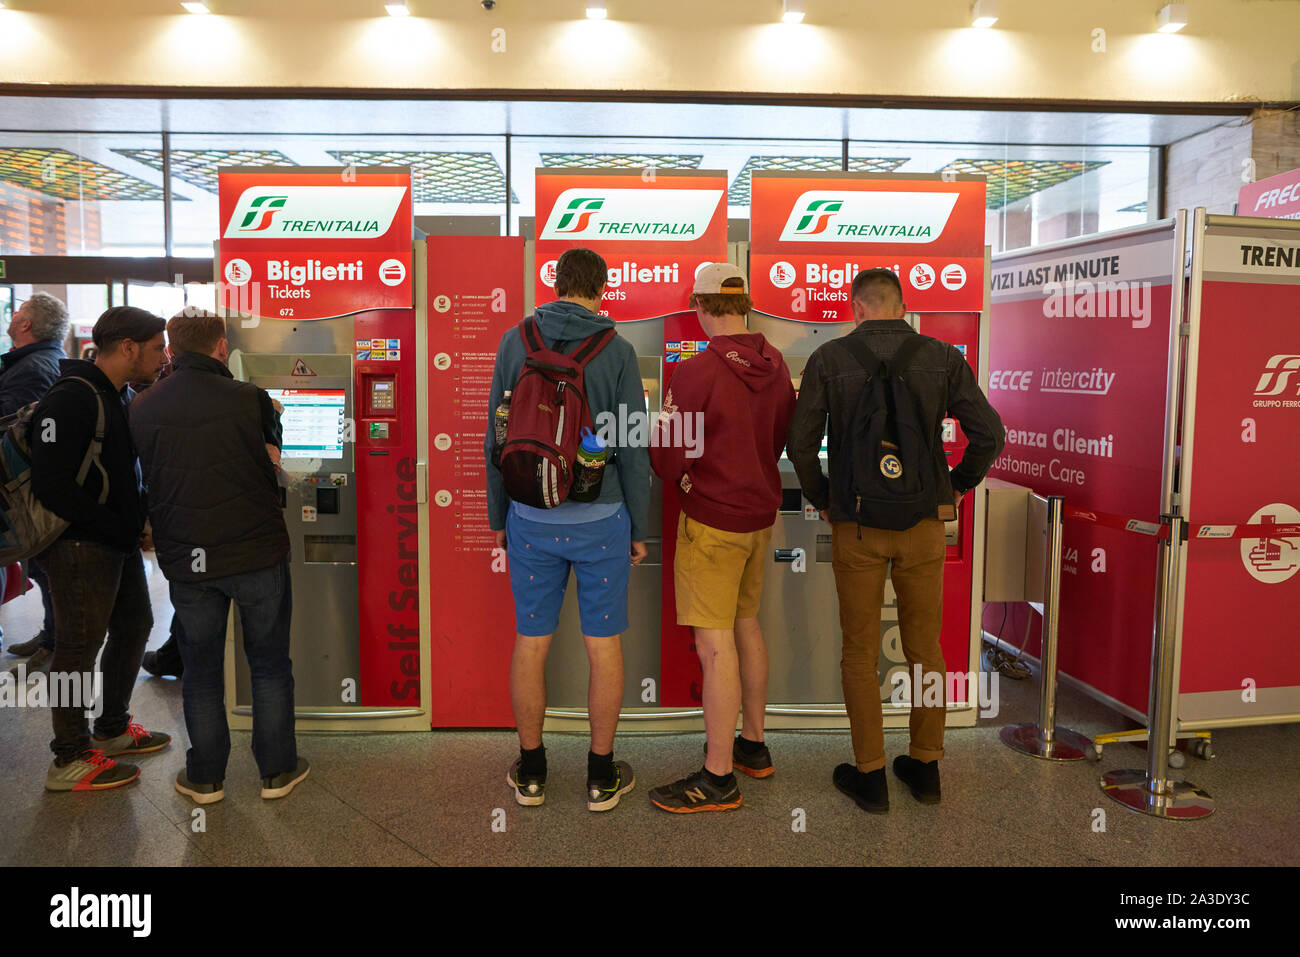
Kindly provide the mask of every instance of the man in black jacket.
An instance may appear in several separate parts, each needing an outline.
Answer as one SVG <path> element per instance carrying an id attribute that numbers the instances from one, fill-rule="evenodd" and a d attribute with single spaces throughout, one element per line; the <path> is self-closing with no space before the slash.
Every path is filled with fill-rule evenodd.
<path id="1" fill-rule="evenodd" d="M 224 704 L 224 657 L 226 622 L 232 598 L 238 607 L 253 690 L 253 747 L 265 798 L 285 797 L 308 773 L 308 762 L 298 756 L 295 742 L 292 664 L 289 655 L 291 602 L 288 535 L 281 508 L 276 473 L 280 457 L 278 420 L 268 393 L 255 385 L 235 380 L 226 366 L 228 348 L 223 319 L 207 313 L 179 314 L 167 322 L 173 372 L 141 395 L 132 411 L 131 427 L 145 473 L 157 559 L 170 584 L 171 599 L 181 623 L 178 640 L 184 671 L 182 694 L 190 743 L 186 768 L 177 774 L 174 788 L 201 805 L 221 800 L 230 744 Z"/>
<path id="2" fill-rule="evenodd" d="M 13 315 L 7 331 L 14 348 L 0 358 L 0 419 L 43 397 L 60 375 L 60 361 L 67 358 L 62 345 L 69 329 L 69 318 L 65 303 L 49 293 L 35 292 Z M 28 576 L 40 586 L 44 608 L 43 628 L 35 638 L 8 647 L 11 654 L 30 658 L 25 664 L 27 674 L 50 671 L 56 632 L 48 580 L 37 562 L 28 560 L 27 567 Z M 4 588 L 4 571 L 0 568 L 0 593 Z"/>
<path id="3" fill-rule="evenodd" d="M 137 460 L 128 425 L 129 381 L 152 380 L 164 363 L 163 319 L 135 307 L 116 307 L 104 312 L 93 329 L 96 361 L 62 360 L 62 375 L 37 406 L 32 423 L 32 489 L 42 504 L 72 524 L 39 558 L 51 585 L 58 638 L 51 672 L 51 698 L 61 685 L 65 700 L 51 701 L 55 756 L 44 785 L 50 790 L 101 790 L 125 785 L 140 775 L 138 766 L 113 762 L 113 756 L 154 752 L 168 746 L 170 736 L 149 732 L 130 719 L 130 699 L 153 620 L 141 550 L 145 513 Z M 102 704 L 92 739 L 85 714 L 96 657 L 102 644 Z M 102 449 L 82 481 L 77 477 L 92 443 L 101 407 L 105 416 Z M 68 693 L 79 685 L 80 695 Z"/>
<path id="4" fill-rule="evenodd" d="M 827 434 L 831 475 L 852 467 L 842 456 L 844 439 L 854 428 L 856 408 L 870 376 L 849 350 L 835 340 L 818 347 L 806 364 L 786 447 L 805 496 L 832 525 L 832 564 L 837 586 L 843 642 L 841 671 L 856 764 L 840 764 L 832 775 L 835 785 L 869 813 L 888 811 L 882 710 L 876 665 L 881 644 L 880 618 L 886 576 L 891 577 L 897 596 L 901 643 L 911 674 L 919 664 L 925 676 L 938 675 L 940 693 L 945 686 L 945 665 L 940 647 L 943 571 L 946 550 L 943 518 L 954 518 L 962 497 L 980 483 L 1002 447 L 1006 434 L 964 357 L 950 344 L 923 336 L 905 370 L 904 382 L 916 402 L 919 424 L 930 433 L 934 455 L 942 455 L 941 426 L 945 413 L 958 420 L 969 443 L 960 462 L 951 471 L 941 466 L 933 515 L 902 531 L 859 526 L 853 502 L 836 501 L 819 459 L 823 433 Z M 918 335 L 905 320 L 906 309 L 897 277 L 887 268 L 859 272 L 850 288 L 855 328 L 843 338 L 858 338 L 885 364 Z M 943 755 L 945 705 L 914 687 L 910 717 L 910 749 L 895 760 L 894 770 L 922 803 L 938 803 L 940 796 L 938 761 Z"/>

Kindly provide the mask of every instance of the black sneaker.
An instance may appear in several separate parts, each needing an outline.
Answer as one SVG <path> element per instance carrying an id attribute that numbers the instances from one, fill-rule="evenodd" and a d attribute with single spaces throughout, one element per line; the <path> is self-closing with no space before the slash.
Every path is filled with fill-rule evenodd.
<path id="1" fill-rule="evenodd" d="M 21 657 L 28 657 L 32 655 L 41 647 L 44 640 L 45 633 L 43 629 L 34 637 L 26 641 L 11 645 L 8 650 L 9 654 Z"/>
<path id="2" fill-rule="evenodd" d="M 908 785 L 913 796 L 923 804 L 935 805 L 940 803 L 941 795 L 938 761 L 922 762 L 903 754 L 896 758 L 893 766 L 895 774 Z"/>
<path id="3" fill-rule="evenodd" d="M 182 769 L 175 778 L 174 787 L 176 791 L 187 796 L 200 805 L 219 802 L 224 798 L 223 781 L 215 784 L 201 784 L 193 782 L 188 778 L 186 770 Z"/>
<path id="4" fill-rule="evenodd" d="M 159 661 L 158 651 L 149 651 L 143 656 L 142 668 L 153 677 L 181 677 L 183 668 L 180 663 L 172 664 L 165 664 Z"/>
<path id="5" fill-rule="evenodd" d="M 537 806 L 543 804 L 546 775 L 526 775 L 521 773 L 522 758 L 516 760 L 508 772 L 506 780 L 509 786 L 514 790 L 517 803 L 524 806 Z"/>
<path id="6" fill-rule="evenodd" d="M 883 767 L 867 773 L 859 771 L 854 764 L 845 763 L 837 766 L 833 773 L 833 781 L 837 789 L 853 799 L 858 806 L 869 813 L 881 814 L 889 812 L 889 804 L 887 782 Z"/>
<path id="7" fill-rule="evenodd" d="M 293 771 L 283 772 L 275 776 L 262 778 L 261 797 L 265 799 L 276 799 L 285 797 L 292 791 L 294 787 L 308 776 L 310 768 L 308 762 L 300 756 L 297 760 L 297 766 Z"/>
<path id="8" fill-rule="evenodd" d="M 653 789 L 650 793 L 650 800 L 660 809 L 674 813 L 692 813 L 706 811 L 723 811 L 737 809 L 742 805 L 743 799 L 733 775 L 729 786 L 721 787 L 714 784 L 703 768 L 691 775 L 667 785 Z"/>
<path id="9" fill-rule="evenodd" d="M 747 753 L 741 749 L 739 734 L 733 743 L 732 763 L 734 769 L 754 778 L 765 778 L 770 776 L 775 772 L 770 752 L 764 743 L 757 752 Z M 707 756 L 707 740 L 704 745 L 704 751 Z"/>
<path id="10" fill-rule="evenodd" d="M 629 764 L 624 761 L 614 761 L 614 776 L 606 782 L 588 778 L 587 785 L 587 806 L 590 811 L 606 811 L 616 807 L 621 796 L 634 788 L 635 776 Z"/>

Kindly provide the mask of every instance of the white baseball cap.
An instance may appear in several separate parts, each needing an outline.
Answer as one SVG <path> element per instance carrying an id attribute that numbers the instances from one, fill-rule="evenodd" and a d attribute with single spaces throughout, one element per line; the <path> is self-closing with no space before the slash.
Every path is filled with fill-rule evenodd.
<path id="1" fill-rule="evenodd" d="M 694 294 L 744 294 L 748 291 L 744 274 L 735 264 L 725 263 L 710 263 L 701 269 L 696 276 L 693 290 Z M 738 278 L 742 284 L 726 286 L 724 281 Z"/>

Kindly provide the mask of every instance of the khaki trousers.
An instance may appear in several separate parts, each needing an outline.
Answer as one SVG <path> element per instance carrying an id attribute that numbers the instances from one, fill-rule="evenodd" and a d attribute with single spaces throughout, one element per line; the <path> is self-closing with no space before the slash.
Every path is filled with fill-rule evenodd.
<path id="1" fill-rule="evenodd" d="M 942 589 L 945 552 L 944 522 L 928 519 L 905 531 L 880 530 L 843 522 L 832 524 L 833 567 L 838 595 L 842 636 L 842 683 L 857 768 L 866 773 L 885 766 L 882 705 L 877 666 L 881 643 L 881 614 L 886 576 L 891 575 L 897 597 L 901 642 L 911 677 L 915 674 L 914 666 L 920 664 L 923 674 L 937 673 L 944 688 L 945 666 L 940 646 L 942 622 Z M 914 686 L 910 722 L 910 756 L 923 762 L 942 758 L 945 712 L 942 692 L 938 706 L 921 707 L 922 689 Z"/>

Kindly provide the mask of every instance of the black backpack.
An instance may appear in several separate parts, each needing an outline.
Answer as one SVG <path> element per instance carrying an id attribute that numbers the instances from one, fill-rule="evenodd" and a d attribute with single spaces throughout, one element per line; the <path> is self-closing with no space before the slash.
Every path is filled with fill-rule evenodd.
<path id="1" fill-rule="evenodd" d="M 889 530 L 905 530 L 937 514 L 940 483 L 934 440 L 929 427 L 922 423 L 915 398 L 906 385 L 905 369 L 928 340 L 919 334 L 909 337 L 888 364 L 880 360 L 861 337 L 852 334 L 833 340 L 867 371 L 868 378 L 843 435 L 839 440 L 838 468 L 831 475 L 831 490 L 840 511 L 854 516 L 858 525 Z"/>

